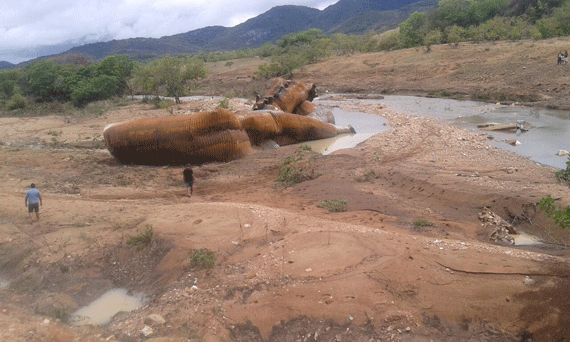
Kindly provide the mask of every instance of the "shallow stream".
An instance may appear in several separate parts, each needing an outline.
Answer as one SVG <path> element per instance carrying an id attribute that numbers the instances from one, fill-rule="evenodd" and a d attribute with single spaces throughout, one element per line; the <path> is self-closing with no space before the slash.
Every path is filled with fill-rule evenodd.
<path id="1" fill-rule="evenodd" d="M 368 104 L 383 104 L 390 110 L 412 115 L 433 117 L 467 130 L 484 132 L 493 137 L 489 144 L 502 149 L 512 151 L 539 163 L 565 169 L 569 157 L 556 155 L 561 150 L 570 151 L 570 111 L 553 110 L 544 108 L 538 108 L 508 105 L 492 104 L 482 102 L 408 96 L 394 96 L 390 95 L 380 99 L 369 100 L 363 99 L 345 100 L 350 102 Z M 501 124 L 516 123 L 521 120 L 533 127 L 528 131 L 509 132 L 505 131 L 482 131 L 476 125 L 487 123 L 496 123 Z M 356 113 L 347 113 L 335 107 L 334 115 L 338 125 L 353 124 L 357 132 L 361 132 L 362 126 L 356 123 L 355 119 Z M 331 99 L 334 95 L 328 95 L 314 100 L 323 105 L 337 106 L 339 102 Z M 517 140 L 520 144 L 513 146 L 507 143 L 506 140 Z M 364 127 L 368 127 L 369 120 L 367 115 Z M 389 127 L 384 126 L 385 130 Z"/>

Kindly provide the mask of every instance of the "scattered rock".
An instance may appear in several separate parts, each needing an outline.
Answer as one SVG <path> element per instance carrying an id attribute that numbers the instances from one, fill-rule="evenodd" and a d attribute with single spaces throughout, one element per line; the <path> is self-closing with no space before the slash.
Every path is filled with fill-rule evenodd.
<path id="1" fill-rule="evenodd" d="M 154 332 L 152 328 L 150 327 L 151 326 L 145 325 L 143 329 L 141 330 L 141 334 L 145 337 L 147 337 L 153 334 Z"/>
<path id="2" fill-rule="evenodd" d="M 520 141 L 513 139 L 509 140 L 506 140 L 506 144 L 507 143 L 513 146 L 517 146 L 521 144 Z"/>
<path id="3" fill-rule="evenodd" d="M 523 284 L 529 286 L 534 284 L 535 282 L 536 281 L 528 276 L 524 276 L 526 277 L 523 280 Z"/>
<path id="4" fill-rule="evenodd" d="M 569 154 L 569 152 L 565 150 L 559 150 L 557 154 L 555 155 L 560 156 L 564 156 Z"/>
<path id="5" fill-rule="evenodd" d="M 164 318 L 161 315 L 157 314 L 150 314 L 144 318 L 144 324 L 147 326 L 161 325 L 165 323 L 166 322 Z"/>
<path id="6" fill-rule="evenodd" d="M 492 242 L 510 245 L 514 245 L 515 242 L 513 237 L 508 234 L 518 234 L 515 228 L 510 224 L 495 213 L 491 211 L 487 208 L 483 208 L 479 214 L 479 218 L 483 223 L 483 228 L 490 227 L 490 231 L 489 238 Z"/>

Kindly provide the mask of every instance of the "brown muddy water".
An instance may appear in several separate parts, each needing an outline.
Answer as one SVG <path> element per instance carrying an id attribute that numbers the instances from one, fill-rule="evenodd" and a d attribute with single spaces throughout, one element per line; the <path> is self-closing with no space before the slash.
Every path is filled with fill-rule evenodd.
<path id="1" fill-rule="evenodd" d="M 89 324 L 96 325 L 104 325 L 110 322 L 114 315 L 122 311 L 129 312 L 138 308 L 146 303 L 147 299 L 141 294 L 132 295 L 125 289 L 114 289 L 107 292 L 97 299 L 88 305 L 79 309 L 72 314 L 70 320 L 72 324 L 77 325 Z"/>

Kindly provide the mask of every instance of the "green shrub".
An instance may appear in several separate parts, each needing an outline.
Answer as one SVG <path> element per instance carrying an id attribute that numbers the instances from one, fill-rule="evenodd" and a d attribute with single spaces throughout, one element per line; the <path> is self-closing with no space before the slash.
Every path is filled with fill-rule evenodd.
<path id="1" fill-rule="evenodd" d="M 424 227 L 433 226 L 433 223 L 430 222 L 425 220 L 417 220 L 412 224 L 417 227 Z"/>
<path id="2" fill-rule="evenodd" d="M 347 211 L 347 201 L 345 200 L 326 200 L 321 202 L 321 208 L 327 209 L 330 212 L 343 212 Z"/>
<path id="3" fill-rule="evenodd" d="M 220 102 L 218 106 L 219 107 L 224 109 L 228 109 L 229 107 L 229 100 L 231 99 L 227 98 L 227 97 L 220 101 Z"/>
<path id="4" fill-rule="evenodd" d="M 371 170 L 366 173 L 361 177 L 356 178 L 355 180 L 360 183 L 361 182 L 367 182 L 372 180 L 378 178 L 378 174 L 377 176 L 374 170 Z"/>
<path id="5" fill-rule="evenodd" d="M 568 160 L 566 163 L 566 169 L 564 170 L 560 170 L 555 173 L 556 178 L 560 181 L 566 182 L 570 184 L 570 157 L 569 155 Z"/>
<path id="6" fill-rule="evenodd" d="M 215 266 L 216 260 L 216 253 L 207 249 L 201 249 L 199 250 L 193 250 L 190 259 L 190 266 L 194 268 L 201 269 L 211 269 Z"/>
<path id="7" fill-rule="evenodd" d="M 538 204 L 539 208 L 544 211 L 548 216 L 553 219 L 558 226 L 562 228 L 570 228 L 570 206 L 563 208 L 562 206 L 558 206 L 554 204 L 554 199 L 549 195 L 540 200 Z"/>
<path id="8" fill-rule="evenodd" d="M 138 231 L 137 229 L 137 234 L 134 236 L 132 236 L 127 239 L 127 245 L 132 246 L 139 250 L 149 245 L 152 241 L 154 234 L 153 229 L 151 225 L 147 225 L 147 227 L 145 231 Z"/>
<path id="9" fill-rule="evenodd" d="M 281 166 L 279 170 L 279 176 L 276 181 L 284 183 L 287 186 L 303 182 L 303 181 L 316 178 L 314 171 L 307 165 L 309 163 L 305 161 L 301 166 L 300 162 L 304 161 L 303 152 L 312 151 L 311 147 L 307 145 L 302 145 L 295 151 L 294 156 L 290 156 L 285 159 Z"/>
<path id="10" fill-rule="evenodd" d="M 25 97 L 18 93 L 15 93 L 11 98 L 8 103 L 8 110 L 24 109 L 26 106 L 26 101 Z"/>

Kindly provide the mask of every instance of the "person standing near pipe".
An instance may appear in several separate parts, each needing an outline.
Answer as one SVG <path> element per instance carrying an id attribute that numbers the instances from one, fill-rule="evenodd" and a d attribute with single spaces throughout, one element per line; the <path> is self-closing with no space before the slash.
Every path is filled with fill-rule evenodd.
<path id="1" fill-rule="evenodd" d="M 194 180 L 193 171 L 190 167 L 186 167 L 183 171 L 183 175 L 185 184 L 187 189 L 187 193 L 188 197 L 191 197 L 193 193 L 193 188 Z"/>

